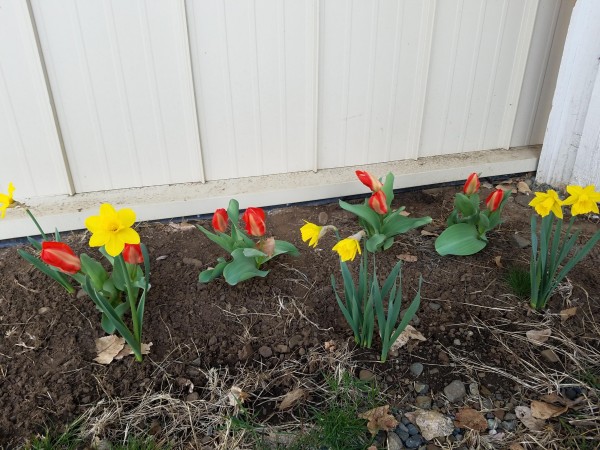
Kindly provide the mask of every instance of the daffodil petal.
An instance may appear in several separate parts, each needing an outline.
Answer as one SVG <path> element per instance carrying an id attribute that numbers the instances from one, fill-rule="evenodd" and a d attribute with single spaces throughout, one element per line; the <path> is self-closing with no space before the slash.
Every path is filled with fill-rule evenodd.
<path id="1" fill-rule="evenodd" d="M 104 216 L 109 219 L 113 220 L 118 219 L 117 213 L 114 208 L 111 204 L 105 203 L 100 206 L 100 217 Z"/>
<path id="2" fill-rule="evenodd" d="M 109 232 L 103 230 L 99 230 L 95 232 L 94 232 L 91 237 L 89 242 L 89 246 L 92 247 L 100 247 L 104 245 L 109 241 L 111 236 Z"/>
<path id="3" fill-rule="evenodd" d="M 117 239 L 124 243 L 131 244 L 140 244 L 140 237 L 137 231 L 131 228 L 124 228 L 126 229 L 119 230 L 116 234 L 116 239 Z"/>
<path id="4" fill-rule="evenodd" d="M 10 198 L 8 195 L 0 193 L 0 203 L 7 204 L 7 205 L 9 204 L 11 199 Z"/>
<path id="5" fill-rule="evenodd" d="M 8 204 L 2 204 L 4 205 L 0 206 L 0 218 L 4 218 L 6 213 L 6 209 L 8 208 Z"/>
<path id="6" fill-rule="evenodd" d="M 111 235 L 109 240 L 105 245 L 105 249 L 107 253 L 111 256 L 115 257 L 117 256 L 123 251 L 125 244 L 124 242 L 113 235 L 112 237 Z"/>
<path id="7" fill-rule="evenodd" d="M 97 216 L 91 216 L 87 218 L 86 217 L 85 224 L 86 228 L 91 232 L 93 233 L 97 233 L 98 231 L 102 230 L 102 221 L 101 217 Z"/>
<path id="8" fill-rule="evenodd" d="M 118 217 L 122 227 L 131 227 L 135 222 L 136 217 L 135 212 L 131 209 L 127 208 L 123 208 L 118 211 L 117 214 Z"/>
<path id="9" fill-rule="evenodd" d="M 559 204 L 555 202 L 555 203 L 552 204 L 551 209 L 551 210 L 557 218 L 562 219 L 563 219 L 563 214 L 562 209 Z"/>

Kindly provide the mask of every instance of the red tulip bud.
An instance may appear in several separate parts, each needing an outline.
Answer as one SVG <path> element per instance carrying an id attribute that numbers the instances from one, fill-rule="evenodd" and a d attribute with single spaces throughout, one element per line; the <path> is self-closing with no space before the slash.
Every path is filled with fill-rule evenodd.
<path id="1" fill-rule="evenodd" d="M 215 230 L 221 232 L 226 232 L 228 225 L 228 216 L 226 210 L 222 208 L 216 210 L 213 216 L 212 221 L 212 225 Z"/>
<path id="2" fill-rule="evenodd" d="M 477 173 L 473 173 L 471 174 L 470 174 L 465 183 L 463 189 L 464 194 L 469 195 L 476 193 L 479 190 L 480 186 L 480 182 Z"/>
<path id="3" fill-rule="evenodd" d="M 68 274 L 76 274 L 81 268 L 81 263 L 79 257 L 75 255 L 74 251 L 65 243 L 52 241 L 44 241 L 42 244 L 42 251 L 40 257 L 42 261 L 49 265 L 57 268 L 61 271 Z"/>
<path id="4" fill-rule="evenodd" d="M 497 189 L 488 196 L 485 202 L 488 209 L 493 212 L 494 211 L 499 207 L 502 201 L 504 195 L 504 191 L 500 189 Z"/>
<path id="5" fill-rule="evenodd" d="M 388 211 L 386 197 L 383 191 L 381 190 L 373 193 L 369 200 L 369 205 L 373 210 L 379 214 L 386 214 Z"/>
<path id="6" fill-rule="evenodd" d="M 143 256 L 140 244 L 126 244 L 122 253 L 124 259 L 126 263 L 133 264 L 140 264 L 144 262 Z"/>
<path id="7" fill-rule="evenodd" d="M 382 189 L 383 185 L 379 180 L 367 171 L 362 171 L 358 170 L 355 172 L 360 181 L 372 191 L 376 192 Z"/>
<path id="8" fill-rule="evenodd" d="M 265 212 L 260 208 L 250 207 L 243 213 L 242 219 L 246 225 L 246 230 L 250 235 L 258 237 L 264 235 L 266 230 L 265 221 Z"/>

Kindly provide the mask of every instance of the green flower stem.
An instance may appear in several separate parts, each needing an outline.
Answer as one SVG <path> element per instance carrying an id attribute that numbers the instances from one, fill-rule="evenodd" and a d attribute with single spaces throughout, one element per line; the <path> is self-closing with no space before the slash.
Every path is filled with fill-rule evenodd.
<path id="1" fill-rule="evenodd" d="M 124 272 L 125 283 L 127 292 L 127 296 L 129 301 L 133 326 L 133 334 L 136 340 L 140 345 L 141 350 L 141 341 L 140 324 L 137 312 L 137 297 L 133 288 L 130 275 L 127 269 L 127 266 L 121 253 L 115 258 L 119 258 L 121 262 L 120 266 L 123 268 Z M 136 361 L 141 362 L 142 360 L 142 354 L 137 352 L 132 348 L 134 350 Z"/>
<path id="2" fill-rule="evenodd" d="M 26 208 L 26 212 L 34 223 L 39 231 L 44 240 L 47 240 L 47 237 L 40 225 L 34 216 L 28 208 Z"/>

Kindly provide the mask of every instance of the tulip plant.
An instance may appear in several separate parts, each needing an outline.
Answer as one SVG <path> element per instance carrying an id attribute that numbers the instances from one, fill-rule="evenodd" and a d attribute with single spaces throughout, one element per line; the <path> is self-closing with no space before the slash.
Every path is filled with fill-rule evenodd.
<path id="1" fill-rule="evenodd" d="M 260 270 L 261 266 L 278 255 L 284 254 L 299 255 L 297 248 L 290 243 L 272 238 L 266 238 L 265 212 L 261 208 L 249 207 L 245 211 L 241 218 L 245 224 L 245 233 L 239 226 L 239 203 L 233 198 L 229 203 L 227 211 L 222 208 L 215 211 L 212 219 L 213 233 L 201 226 L 197 226 L 209 239 L 230 253 L 232 259 L 218 258 L 216 267 L 202 271 L 199 276 L 199 282 L 207 283 L 222 275 L 230 285 L 235 285 L 240 282 L 255 277 L 265 277 L 270 271 Z M 231 230 L 229 234 L 225 233 L 231 223 Z M 257 243 L 250 236 L 259 238 Z"/>
<path id="2" fill-rule="evenodd" d="M 485 204 L 486 208 L 481 212 L 480 207 L 480 198 L 478 194 L 480 183 L 477 173 L 472 173 L 465 182 L 462 193 L 457 193 L 455 197 L 455 207 L 447 220 L 447 229 L 436 239 L 435 246 L 437 252 L 441 255 L 457 255 L 462 256 L 475 254 L 485 248 L 488 242 L 486 233 L 500 224 L 502 211 L 511 193 L 496 188 L 486 199 Z"/>
<path id="3" fill-rule="evenodd" d="M 370 252 L 376 252 L 389 249 L 393 244 L 395 236 L 431 222 L 431 217 L 410 218 L 400 214 L 406 207 L 401 207 L 395 210 L 390 209 L 394 196 L 393 188 L 394 178 L 392 173 L 387 174 L 383 183 L 369 172 L 357 170 L 356 174 L 360 181 L 372 191 L 372 196 L 361 205 L 355 205 L 339 200 L 339 206 L 359 217 L 359 223 L 366 233 L 366 239 L 365 248 Z"/>
<path id="4" fill-rule="evenodd" d="M 100 251 L 113 268 L 110 273 L 105 270 L 101 263 L 84 253 L 78 256 L 68 244 L 62 242 L 60 233 L 56 230 L 52 239 L 46 234 L 30 211 L 26 211 L 38 229 L 42 238 L 41 243 L 29 236 L 28 239 L 40 257 L 20 249 L 17 253 L 36 268 L 56 281 L 70 293 L 75 292 L 71 279 L 80 285 L 102 313 L 101 325 L 106 333 L 112 334 L 116 331 L 126 340 L 138 361 L 142 361 L 141 343 L 143 318 L 147 293 L 150 288 L 149 279 L 150 270 L 148 253 L 138 234 L 132 227 L 135 221 L 135 212 L 126 208 L 116 211 L 111 204 L 103 204 L 100 208 L 100 215 L 88 217 L 84 223 L 92 235 L 89 242 L 90 247 L 100 247 Z M 13 188 L 11 183 L 9 187 L 10 202 L 0 196 L 0 203 L 11 205 Z M 131 313 L 133 330 L 129 329 L 124 320 L 126 313 Z M 144 270 L 139 266 L 144 264 Z"/>
<path id="5" fill-rule="evenodd" d="M 540 192 L 535 192 L 535 198 L 529 203 L 542 218 L 538 238 L 537 227 L 537 220 L 534 214 L 531 219 L 531 234 L 532 248 L 530 268 L 531 297 L 530 301 L 531 307 L 537 310 L 545 308 L 551 295 L 573 267 L 583 259 L 600 239 L 600 231 L 596 232 L 587 242 L 568 259 L 569 254 L 577 242 L 580 231 L 571 232 L 575 216 L 592 212 L 599 214 L 600 192 L 596 192 L 593 184 L 586 187 L 572 185 L 567 187 L 569 197 L 561 201 L 556 191 L 549 189 L 546 193 Z M 563 221 L 562 206 L 571 205 L 571 217 L 564 236 L 562 235 Z"/>

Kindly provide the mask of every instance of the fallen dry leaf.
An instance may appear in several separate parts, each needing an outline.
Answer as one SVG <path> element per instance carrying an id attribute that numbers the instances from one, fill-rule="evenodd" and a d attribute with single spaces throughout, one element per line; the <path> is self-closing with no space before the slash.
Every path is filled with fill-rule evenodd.
<path id="1" fill-rule="evenodd" d="M 442 437 L 449 436 L 454 430 L 454 425 L 452 420 L 448 417 L 436 411 L 417 410 L 412 412 L 405 413 L 405 415 L 410 421 L 418 426 L 421 432 L 421 435 L 428 441 L 438 437 Z"/>
<path id="2" fill-rule="evenodd" d="M 287 393 L 280 404 L 278 405 L 278 409 L 281 411 L 291 408 L 295 404 L 301 399 L 304 398 L 306 393 L 304 389 L 298 388 Z"/>
<path id="3" fill-rule="evenodd" d="M 336 347 L 335 341 L 333 340 L 329 340 L 331 341 L 326 341 L 324 344 L 324 349 L 327 351 L 331 352 L 335 351 Z"/>
<path id="4" fill-rule="evenodd" d="M 257 249 L 261 251 L 270 257 L 273 256 L 275 249 L 275 238 L 271 237 L 260 241 L 257 245 Z"/>
<path id="5" fill-rule="evenodd" d="M 410 213 L 404 210 L 400 212 L 399 211 L 399 215 L 407 217 L 410 216 Z"/>
<path id="6" fill-rule="evenodd" d="M 117 355 L 122 351 L 125 344 L 125 340 L 123 338 L 116 335 L 109 335 L 96 339 L 95 344 L 96 345 L 97 357 L 93 360 L 99 363 L 105 365 L 110 364 Z"/>
<path id="7" fill-rule="evenodd" d="M 558 403 L 564 406 L 571 408 L 581 403 L 585 400 L 585 396 L 581 396 L 573 400 L 568 399 L 558 395 L 557 393 L 552 393 L 550 394 L 542 395 L 541 400 L 548 403 Z"/>
<path id="8" fill-rule="evenodd" d="M 521 445 L 517 443 L 514 443 L 510 445 L 509 450 L 525 450 L 525 448 Z"/>
<path id="9" fill-rule="evenodd" d="M 172 228 L 179 231 L 184 231 L 196 228 L 195 225 L 188 223 L 173 223 L 171 221 L 168 225 Z"/>
<path id="10" fill-rule="evenodd" d="M 560 311 L 560 316 L 563 323 L 571 317 L 575 316 L 577 312 L 578 307 L 574 307 L 566 309 Z"/>
<path id="11" fill-rule="evenodd" d="M 408 324 L 405 329 L 401 332 L 396 341 L 390 346 L 390 351 L 396 351 L 405 345 L 412 339 L 415 340 L 424 341 L 427 339 L 423 335 L 412 326 Z"/>
<path id="12" fill-rule="evenodd" d="M 560 416 L 568 410 L 568 406 L 557 406 L 547 403 L 540 401 L 532 401 L 531 406 L 531 413 L 534 418 L 541 419 L 548 419 L 554 417 Z"/>
<path id="13" fill-rule="evenodd" d="M 115 360 L 119 360 L 126 356 L 135 354 L 131 348 L 128 344 L 125 344 L 123 348 L 114 358 Z M 143 355 L 147 355 L 150 351 L 150 347 L 152 346 L 152 342 L 151 342 L 147 344 L 142 343 L 141 346 L 141 354 Z"/>
<path id="14" fill-rule="evenodd" d="M 532 416 L 532 412 L 530 408 L 526 406 L 517 406 L 515 409 L 515 413 L 517 417 L 529 430 L 534 431 L 538 431 L 542 430 L 545 424 L 545 421 L 540 419 L 535 418 Z"/>
<path id="15" fill-rule="evenodd" d="M 503 268 L 503 266 L 501 262 L 501 256 L 499 255 L 494 258 L 495 263 L 499 268 Z"/>
<path id="16" fill-rule="evenodd" d="M 495 188 L 503 191 L 506 193 L 512 193 L 512 191 L 513 187 L 511 185 L 507 184 L 500 184 L 496 186 L 495 187 Z"/>
<path id="17" fill-rule="evenodd" d="M 238 406 L 244 403 L 244 401 L 250 396 L 240 388 L 236 386 L 232 386 L 228 394 L 228 398 L 230 406 Z"/>
<path id="18" fill-rule="evenodd" d="M 455 426 L 459 428 L 466 428 L 477 431 L 485 431 L 488 427 L 487 421 L 482 414 L 474 409 L 470 408 L 464 408 L 459 410 L 456 415 Z"/>
<path id="19" fill-rule="evenodd" d="M 412 255 L 408 254 L 399 254 L 401 255 L 397 255 L 397 258 L 403 261 L 408 262 L 415 262 L 418 260 L 417 256 Z"/>
<path id="20" fill-rule="evenodd" d="M 436 237 L 440 235 L 437 233 L 432 232 L 425 230 L 421 230 L 421 236 L 427 236 Z"/>
<path id="21" fill-rule="evenodd" d="M 389 414 L 389 404 L 384 406 L 377 407 L 358 415 L 358 417 L 368 420 L 367 427 L 373 436 L 374 436 L 381 430 L 387 431 L 395 428 L 399 423 L 393 416 Z"/>
<path id="22" fill-rule="evenodd" d="M 523 181 L 519 181 L 517 184 L 517 189 L 519 193 L 529 194 L 532 192 L 528 185 Z"/>
<path id="23" fill-rule="evenodd" d="M 552 333 L 550 329 L 543 329 L 541 330 L 530 330 L 526 332 L 527 339 L 534 345 L 540 345 L 548 340 Z"/>

